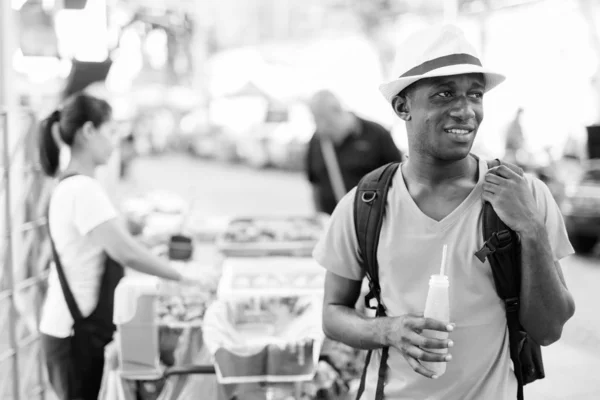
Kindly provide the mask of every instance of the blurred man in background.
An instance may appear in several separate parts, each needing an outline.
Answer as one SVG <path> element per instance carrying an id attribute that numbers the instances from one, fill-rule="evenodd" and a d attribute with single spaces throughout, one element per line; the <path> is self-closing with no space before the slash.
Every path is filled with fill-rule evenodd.
<path id="1" fill-rule="evenodd" d="M 324 90 L 316 93 L 311 99 L 309 104 L 316 126 L 316 131 L 310 141 L 307 153 L 306 168 L 308 179 L 312 187 L 315 204 L 317 211 L 331 214 L 340 199 L 351 189 L 356 186 L 361 178 L 367 173 L 387 163 L 401 161 L 402 157 L 389 132 L 379 124 L 361 118 L 344 108 L 338 98 L 329 91 Z"/>
<path id="2" fill-rule="evenodd" d="M 517 110 L 513 119 L 507 128 L 505 143 L 505 154 L 503 158 L 507 162 L 513 163 L 523 167 L 522 158 L 519 153 L 524 149 L 525 140 L 522 127 L 523 108 L 519 107 Z"/>

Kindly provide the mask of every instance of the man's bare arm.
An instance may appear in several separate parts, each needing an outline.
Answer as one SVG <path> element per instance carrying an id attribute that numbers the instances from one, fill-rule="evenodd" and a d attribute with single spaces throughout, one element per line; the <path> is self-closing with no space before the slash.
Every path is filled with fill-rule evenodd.
<path id="1" fill-rule="evenodd" d="M 326 335 L 333 340 L 339 341 L 355 348 L 366 349 L 375 349 L 387 346 L 386 334 L 390 324 L 388 318 L 369 318 L 358 313 L 354 307 L 361 292 L 361 282 L 348 279 L 329 272 L 326 277 L 323 313 L 323 328 Z"/>
<path id="2" fill-rule="evenodd" d="M 403 356 L 414 371 L 428 378 L 438 378 L 434 373 L 423 366 L 419 361 L 447 362 L 451 360 L 451 355 L 430 352 L 422 349 L 437 349 L 453 347 L 452 340 L 441 340 L 428 338 L 420 334 L 425 329 L 449 332 L 453 330 L 453 326 L 448 326 L 441 322 L 418 315 L 406 315 L 398 317 L 384 317 L 370 318 L 360 315 L 354 308 L 360 292 L 361 282 L 350 280 L 328 272 L 325 285 L 325 296 L 323 312 L 323 325 L 325 334 L 332 339 L 339 341 L 355 348 L 368 349 L 376 349 L 389 346 L 398 350 Z"/>
<path id="3" fill-rule="evenodd" d="M 542 345 L 549 345 L 560 338 L 563 326 L 574 313 L 574 301 L 566 286 L 559 262 L 555 262 L 544 221 L 544 217 L 538 209 L 535 199 L 526 179 L 504 165 L 490 169 L 486 174 L 482 198 L 491 203 L 500 218 L 512 229 L 520 235 L 522 270 L 521 274 L 520 313 L 519 318 L 524 328 L 536 342 Z"/>
<path id="4" fill-rule="evenodd" d="M 533 225 L 531 230 L 521 233 L 522 251 L 521 296 L 520 319 L 523 326 L 536 342 L 542 345 L 548 345 L 560 339 L 563 327 L 567 320 L 573 316 L 575 308 L 574 301 L 566 286 L 559 261 L 554 263 L 552 252 L 545 228 L 542 224 Z"/>

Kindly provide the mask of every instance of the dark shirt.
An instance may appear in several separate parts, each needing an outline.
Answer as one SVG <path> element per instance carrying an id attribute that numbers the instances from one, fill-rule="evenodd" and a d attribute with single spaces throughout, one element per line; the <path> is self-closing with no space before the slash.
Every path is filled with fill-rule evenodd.
<path id="1" fill-rule="evenodd" d="M 335 152 L 337 156 L 346 190 L 350 190 L 357 185 L 361 178 L 369 172 L 387 163 L 401 161 L 402 157 L 389 132 L 382 126 L 374 122 L 362 119 L 357 117 L 359 122 L 359 128 L 357 132 L 353 132 L 345 138 L 343 142 L 335 144 Z M 306 169 L 309 181 L 317 192 L 316 196 L 317 208 L 320 212 L 332 213 L 337 203 L 329 177 L 321 149 L 318 133 L 315 133 L 309 143 L 306 162 Z"/>

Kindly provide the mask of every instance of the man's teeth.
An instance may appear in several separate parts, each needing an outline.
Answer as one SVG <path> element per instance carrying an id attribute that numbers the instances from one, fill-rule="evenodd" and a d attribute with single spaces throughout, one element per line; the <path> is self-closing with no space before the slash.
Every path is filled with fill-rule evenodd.
<path id="1" fill-rule="evenodd" d="M 447 129 L 446 132 L 457 134 L 468 134 L 470 132 L 469 130 L 455 129 Z"/>

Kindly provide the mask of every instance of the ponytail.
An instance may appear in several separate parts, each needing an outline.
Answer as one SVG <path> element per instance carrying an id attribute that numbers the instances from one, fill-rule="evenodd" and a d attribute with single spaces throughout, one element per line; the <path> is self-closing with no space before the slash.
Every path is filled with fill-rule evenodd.
<path id="1" fill-rule="evenodd" d="M 39 153 L 41 166 L 46 175 L 52 177 L 56 175 L 59 165 L 60 148 L 58 140 L 60 139 L 60 131 L 60 111 L 56 110 L 41 123 L 39 135 Z"/>

